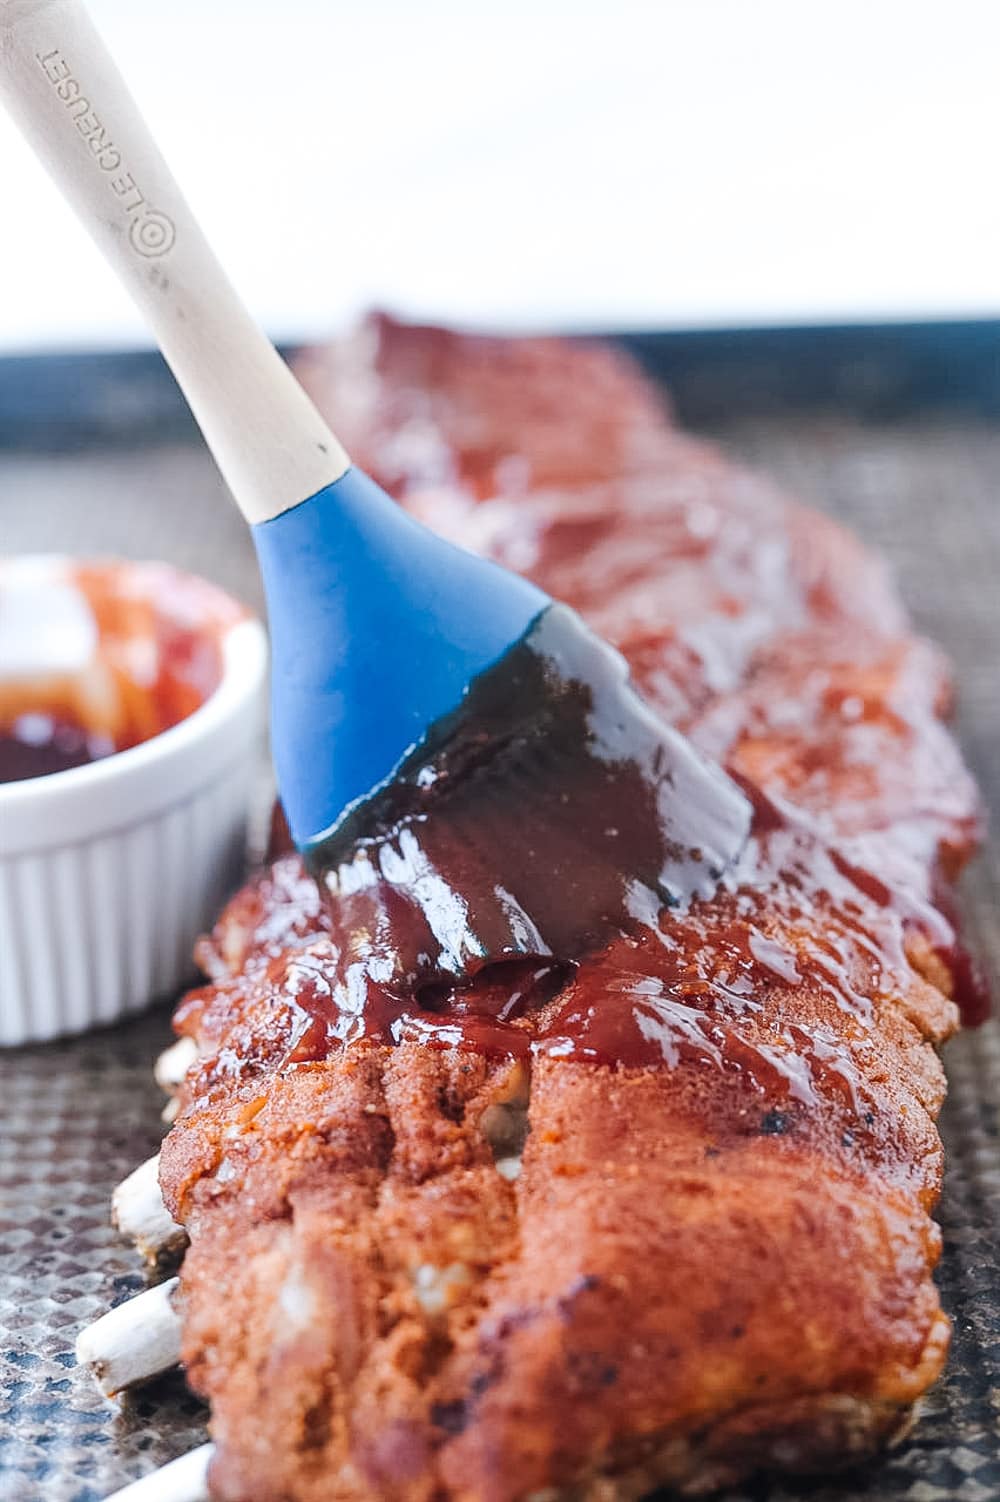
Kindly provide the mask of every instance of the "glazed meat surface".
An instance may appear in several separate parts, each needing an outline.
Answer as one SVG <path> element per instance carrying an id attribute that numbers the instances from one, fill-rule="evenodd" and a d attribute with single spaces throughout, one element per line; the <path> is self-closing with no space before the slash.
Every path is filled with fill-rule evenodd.
<path id="1" fill-rule="evenodd" d="M 183 1270 L 188 1378 L 213 1404 L 213 1494 L 230 1502 L 501 1502 L 638 1497 L 660 1483 L 698 1494 L 767 1466 L 800 1471 L 859 1458 L 897 1430 L 944 1363 L 949 1333 L 933 1284 L 942 1150 L 934 1124 L 945 1086 L 936 1048 L 953 1030 L 966 970 L 938 905 L 976 840 L 975 792 L 941 720 L 950 700 L 947 670 L 936 650 L 913 637 L 882 566 L 841 530 L 674 428 L 644 378 L 615 352 L 552 341 L 479 339 L 379 320 L 342 345 L 303 357 L 299 372 L 359 463 L 436 529 L 533 577 L 620 647 L 648 701 L 741 780 L 755 802 L 755 832 L 740 867 L 715 897 L 679 913 L 639 915 L 635 928 L 577 964 L 498 966 L 453 991 L 411 997 L 360 992 L 344 959 L 362 947 L 289 853 L 280 856 L 233 900 L 198 954 L 210 982 L 181 1003 L 176 1025 L 200 1046 L 161 1159 L 165 1196 L 192 1239 Z"/>

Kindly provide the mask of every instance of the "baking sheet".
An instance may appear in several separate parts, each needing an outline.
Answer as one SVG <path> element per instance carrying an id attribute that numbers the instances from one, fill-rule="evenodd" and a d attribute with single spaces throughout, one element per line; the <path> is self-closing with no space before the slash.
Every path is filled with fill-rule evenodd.
<path id="1" fill-rule="evenodd" d="M 161 1096 L 151 1080 L 151 1060 L 169 1040 L 169 1003 L 135 1021 L 76 1041 L 0 1054 L 0 1495 L 4 1502 L 91 1502 L 191 1447 L 204 1438 L 204 1412 L 176 1376 L 150 1385 L 120 1408 L 103 1400 L 89 1378 L 73 1370 L 73 1342 L 80 1327 L 144 1285 L 138 1260 L 107 1225 L 111 1188 L 159 1144 Z M 960 688 L 959 735 L 989 807 L 1000 807 L 1000 428 L 977 416 L 912 415 L 892 423 L 840 420 L 799 411 L 794 417 L 712 422 L 707 431 L 856 529 L 891 558 L 918 626 L 944 644 L 957 665 Z M 951 1362 L 908 1438 L 880 1463 L 838 1480 L 753 1487 L 726 1502 L 861 1502 L 993 1502 L 1000 1494 L 1000 1026 L 996 1021 L 949 1044 L 946 1057 L 952 1090 L 941 1122 L 949 1163 L 939 1216 L 945 1236 L 939 1283 L 955 1328 Z M 211 576 L 254 604 L 258 599 L 254 561 L 247 536 L 204 453 L 179 437 L 164 445 L 88 447 L 70 455 L 0 451 L 0 485 L 5 549 L 163 556 Z M 964 887 L 968 933 L 1000 995 L 1000 830 Z"/>

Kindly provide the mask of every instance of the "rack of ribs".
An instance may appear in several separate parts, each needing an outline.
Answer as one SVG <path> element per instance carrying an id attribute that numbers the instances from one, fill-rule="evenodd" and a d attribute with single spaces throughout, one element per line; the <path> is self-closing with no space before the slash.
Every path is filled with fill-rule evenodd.
<path id="1" fill-rule="evenodd" d="M 949 705 L 948 669 L 935 649 L 912 635 L 883 566 L 840 528 L 675 428 L 650 382 L 615 350 L 555 340 L 478 338 L 375 319 L 344 343 L 301 355 L 297 372 L 363 467 L 437 530 L 535 578 L 621 649 L 646 700 L 738 779 L 754 803 L 754 833 L 739 865 L 714 896 L 665 913 L 636 895 L 635 921 L 601 951 L 567 963 L 542 955 L 416 991 L 386 978 L 392 913 L 362 923 L 321 892 L 286 848 L 233 900 L 197 955 L 209 981 L 180 1003 L 175 1028 L 197 1046 L 160 1159 L 166 1209 L 190 1238 L 179 1291 L 187 1377 L 212 1407 L 212 1496 L 232 1502 L 547 1502 L 638 1497 L 661 1484 L 695 1496 L 764 1468 L 801 1472 L 857 1460 L 900 1431 L 945 1361 L 949 1329 L 931 1277 L 941 1238 L 932 1218 L 943 1167 L 935 1121 L 945 1088 L 938 1052 L 975 990 L 950 917 L 949 886 L 977 841 L 976 793 L 941 719 Z"/>

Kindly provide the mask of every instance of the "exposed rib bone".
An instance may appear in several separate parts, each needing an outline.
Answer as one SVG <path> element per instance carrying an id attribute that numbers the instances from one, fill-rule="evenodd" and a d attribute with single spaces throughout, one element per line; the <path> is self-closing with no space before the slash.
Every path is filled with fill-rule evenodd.
<path id="1" fill-rule="evenodd" d="M 105 1499 L 105 1502 L 208 1502 L 207 1471 L 214 1447 L 211 1443 L 206 1443 L 121 1489 Z"/>
<path id="2" fill-rule="evenodd" d="M 198 1051 L 196 1042 L 191 1037 L 181 1037 L 172 1045 L 159 1055 L 154 1064 L 154 1076 L 161 1089 L 168 1094 L 173 1093 L 182 1083 L 189 1068 L 196 1060 Z"/>
<path id="3" fill-rule="evenodd" d="M 89 1367 L 105 1396 L 110 1397 L 167 1370 L 179 1363 L 182 1321 L 174 1302 L 180 1281 L 175 1277 L 136 1296 L 111 1310 L 81 1332 L 76 1341 L 76 1360 L 79 1365 Z"/>
<path id="4" fill-rule="evenodd" d="M 188 1241 L 184 1229 L 173 1221 L 163 1201 L 158 1179 L 159 1154 L 142 1164 L 119 1185 L 112 1196 L 112 1225 L 132 1241 L 150 1264 L 157 1264 L 182 1252 Z"/>

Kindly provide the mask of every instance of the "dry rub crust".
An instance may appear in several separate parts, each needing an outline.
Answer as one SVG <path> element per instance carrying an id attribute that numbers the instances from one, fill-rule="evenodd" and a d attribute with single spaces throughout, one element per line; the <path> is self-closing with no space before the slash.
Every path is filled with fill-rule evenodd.
<path id="1" fill-rule="evenodd" d="M 863 1061 L 865 1131 L 833 1088 L 806 1112 L 692 1059 L 658 1070 L 615 1071 L 545 1057 L 525 1066 L 413 1045 L 356 1047 L 319 1064 L 282 1064 L 297 1023 L 292 980 L 297 956 L 323 957 L 323 921 L 295 856 L 285 856 L 235 898 L 199 955 L 213 982 L 183 1014 L 203 1053 L 161 1157 L 167 1204 L 192 1237 L 183 1271 L 188 1377 L 213 1403 L 212 1495 L 227 1502 L 517 1502 L 638 1497 L 663 1482 L 696 1496 L 763 1467 L 806 1471 L 858 1459 L 896 1432 L 944 1363 L 949 1333 L 931 1277 L 940 1244 L 932 1212 L 943 1166 L 935 1121 L 945 1090 L 936 1047 L 956 1026 L 948 973 L 914 936 L 910 964 L 884 969 Z M 668 428 L 639 377 L 610 356 L 571 352 L 558 345 L 497 345 L 381 323 L 346 355 L 315 356 L 308 374 L 320 398 L 351 363 L 352 390 L 367 371 L 372 409 L 353 412 L 352 450 L 414 506 L 569 595 L 620 642 L 651 697 L 719 756 L 802 805 L 838 834 L 875 843 L 888 867 L 959 865 L 975 826 L 972 788 L 937 717 L 947 702 L 947 677 L 936 654 L 911 638 L 882 570 L 849 538 Z M 820 1020 L 845 1038 L 853 1025 L 824 995 L 775 976 L 756 1026 Z M 649 558 L 588 552 L 630 505 L 645 508 L 647 548 L 669 585 L 652 601 Z M 550 535 L 531 520 L 556 509 L 580 535 L 576 560 L 545 558 Z M 585 414 L 611 402 L 595 485 L 578 450 Z M 711 527 L 714 513 L 733 533 L 725 568 L 676 544 Z M 519 504 L 490 501 L 516 430 L 522 443 Z M 523 430 L 476 405 L 551 412 L 555 382 L 561 416 Z M 796 952 L 823 915 L 775 919 L 771 934 Z M 678 623 L 673 644 L 644 655 L 643 631 L 656 609 Z M 872 988 L 871 955 L 860 944 L 843 956 L 857 989 Z M 762 566 L 736 535 L 748 518 L 775 544 Z M 797 723 L 777 706 L 807 704 Z M 862 732 L 878 755 L 857 756 Z M 725 920 L 725 897 L 704 921 Z"/>

